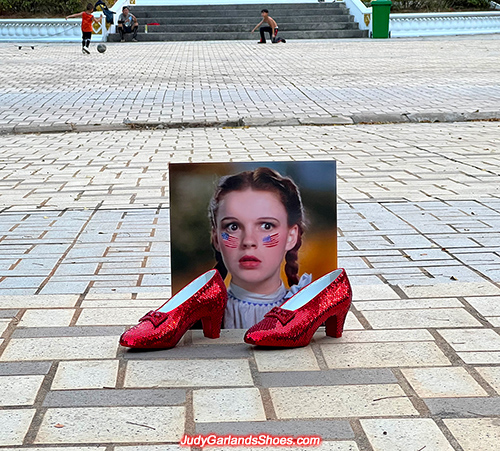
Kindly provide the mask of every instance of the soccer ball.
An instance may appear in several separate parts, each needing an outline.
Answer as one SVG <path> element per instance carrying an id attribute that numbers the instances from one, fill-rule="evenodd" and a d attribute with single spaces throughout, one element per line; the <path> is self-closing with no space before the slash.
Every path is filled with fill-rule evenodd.
<path id="1" fill-rule="evenodd" d="M 103 44 L 98 44 L 97 47 L 98 52 L 100 53 L 104 53 L 106 50 L 107 49 L 105 45 Z"/>

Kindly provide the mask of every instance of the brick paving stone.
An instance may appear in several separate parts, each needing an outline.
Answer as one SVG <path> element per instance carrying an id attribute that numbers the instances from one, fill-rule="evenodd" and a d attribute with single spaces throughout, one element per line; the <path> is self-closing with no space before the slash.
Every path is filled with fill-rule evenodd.
<path id="1" fill-rule="evenodd" d="M 0 410 L 0 423 L 2 426 L 0 429 L 0 445 L 6 446 L 9 445 L 22 445 L 25 436 L 35 413 L 35 409 L 17 410 Z"/>
<path id="2" fill-rule="evenodd" d="M 117 377 L 119 362 L 118 360 L 111 360 L 107 361 L 64 361 L 59 363 L 58 367 L 51 386 L 51 390 L 95 389 L 108 387 L 109 388 L 115 387 Z"/>
<path id="3" fill-rule="evenodd" d="M 288 371 L 303 371 L 320 370 L 320 369 L 314 354 L 311 348 L 305 347 L 307 348 L 278 350 L 254 349 L 254 356 L 259 372 Z"/>
<path id="4" fill-rule="evenodd" d="M 191 360 L 151 361 L 128 361 L 125 379 L 125 387 L 180 387 L 213 386 L 249 386 L 253 385 L 248 362 L 244 360 L 224 360 L 220 359 L 211 361 L 191 359 Z M 143 374 L 149 374 L 146 379 Z"/>
<path id="5" fill-rule="evenodd" d="M 14 317 L 18 314 L 19 310 L 11 309 L 6 309 L 4 310 L 0 310 L 0 318 L 5 319 L 10 319 Z"/>
<path id="6" fill-rule="evenodd" d="M 116 336 L 121 335 L 126 328 L 122 326 L 73 326 L 71 327 L 41 327 L 19 328 L 14 331 L 12 335 L 13 338 L 30 338 L 53 337 L 91 337 L 95 336 L 99 337 L 104 336 Z"/>
<path id="7" fill-rule="evenodd" d="M 46 411 L 35 441 L 36 444 L 60 444 L 93 443 L 164 442 L 177 442 L 181 437 L 184 425 L 184 408 L 179 406 L 165 407 L 155 406 L 153 407 L 105 407 L 51 408 Z M 99 428 L 95 427 L 96 418 L 99 418 Z M 63 424 L 64 427 L 55 428 L 54 424 Z"/>
<path id="8" fill-rule="evenodd" d="M 185 391 L 180 389 L 153 389 L 131 390 L 127 389 L 113 390 L 54 390 L 48 393 L 43 403 L 44 407 L 99 407 L 122 406 L 153 406 L 180 405 L 185 402 Z"/>
<path id="9" fill-rule="evenodd" d="M 194 421 L 197 423 L 239 421 L 265 421 L 266 417 L 260 393 L 256 387 L 250 388 L 233 388 L 211 389 L 200 389 L 193 392 Z"/>
<path id="10" fill-rule="evenodd" d="M 488 396 L 486 392 L 463 367 L 444 367 L 442 368 L 425 368 L 401 369 L 402 373 L 419 396 L 423 398 L 465 397 Z"/>
<path id="11" fill-rule="evenodd" d="M 477 367 L 476 369 L 481 375 L 488 383 L 489 385 L 493 387 L 498 394 L 500 394 L 500 367 Z"/>
<path id="12" fill-rule="evenodd" d="M 439 332 L 455 351 L 496 351 L 500 349 L 500 335 L 492 330 L 464 329 L 455 329 L 451 330 L 440 330 Z"/>
<path id="13" fill-rule="evenodd" d="M 39 374 L 44 375 L 48 373 L 51 367 L 52 362 L 2 362 L 0 365 L 0 376 L 9 375 L 35 375 Z"/>
<path id="14" fill-rule="evenodd" d="M 352 331 L 345 331 L 340 339 L 336 339 L 334 343 L 353 343 L 376 342 L 405 342 L 428 341 L 434 341 L 433 337 L 427 330 L 417 329 L 412 329 L 400 330 L 394 329 L 392 330 L 374 330 Z M 331 338 L 324 336 L 323 332 L 317 332 L 314 336 L 314 342 L 321 344 L 333 344 Z"/>
<path id="15" fill-rule="evenodd" d="M 0 406 L 26 406 L 33 405 L 38 392 L 44 379 L 44 375 L 19 375 L 17 376 L 0 376 L 0 390 L 2 394 L 0 401 Z"/>
<path id="16" fill-rule="evenodd" d="M 433 420 L 425 418 L 423 419 L 362 419 L 361 424 L 374 450 L 375 451 L 396 451 L 412 449 L 416 446 L 424 449 L 428 448 L 434 451 L 453 451 L 453 448 Z"/>
<path id="17" fill-rule="evenodd" d="M 274 387 L 269 389 L 278 418 L 286 419 L 307 418 L 335 418 L 369 416 L 375 417 L 380 416 L 406 416 L 419 415 L 398 384 L 379 385 L 360 385 L 317 387 Z"/>
<path id="18" fill-rule="evenodd" d="M 500 411 L 500 398 L 496 397 L 485 398 L 483 397 L 467 397 L 465 398 L 429 398 L 424 401 L 432 415 L 443 418 L 478 417 L 498 416 L 498 412 Z"/>
<path id="19" fill-rule="evenodd" d="M 24 313 L 19 323 L 19 327 L 48 327 L 69 326 L 70 323 L 74 314 L 74 309 L 46 309 L 42 310 L 34 309 L 33 310 L 29 310 Z"/>
<path id="20" fill-rule="evenodd" d="M 98 337 L 93 336 L 91 337 L 56 337 L 30 338 L 12 339 L 7 346 L 0 358 L 1 361 L 17 361 L 50 360 L 59 359 L 63 360 L 82 359 L 111 358 L 115 358 L 118 345 L 118 337 L 114 336 Z"/>
<path id="21" fill-rule="evenodd" d="M 471 315 L 464 308 L 452 308 L 442 309 L 438 308 L 428 309 L 394 310 L 384 310 L 370 311 L 366 310 L 362 313 L 374 329 L 409 328 L 468 327 L 480 327 L 483 325 Z"/>
<path id="22" fill-rule="evenodd" d="M 76 303 L 79 296 L 61 295 L 43 296 L 39 295 L 27 296 L 22 296 L 0 296 L 0 307 L 7 306 L 10 308 L 37 308 L 60 307 L 73 307 Z"/>
<path id="23" fill-rule="evenodd" d="M 335 344 L 322 344 L 321 348 L 327 364 L 329 368 L 377 368 L 392 367 L 441 366 L 446 366 L 450 364 L 449 360 L 436 344 L 432 342 L 385 342 L 383 343 L 357 343 Z"/>
<path id="24" fill-rule="evenodd" d="M 482 451 L 495 451 L 498 447 L 498 441 L 500 438 L 500 426 L 498 418 L 483 418 L 477 419 L 468 418 L 464 419 L 445 419 L 444 423 L 450 430 L 457 440 L 464 451 L 474 451 L 478 449 L 478 443 Z"/>
<path id="25" fill-rule="evenodd" d="M 385 369 L 342 369 L 338 370 L 306 371 L 295 371 L 260 373 L 259 375 L 260 383 L 265 387 L 283 387 L 306 386 L 352 385 L 373 384 L 388 384 L 398 382 L 391 370 Z"/>

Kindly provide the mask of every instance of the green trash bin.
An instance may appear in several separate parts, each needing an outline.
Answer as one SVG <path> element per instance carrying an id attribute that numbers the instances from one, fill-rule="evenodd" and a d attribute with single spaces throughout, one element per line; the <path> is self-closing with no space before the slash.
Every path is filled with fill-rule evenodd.
<path id="1" fill-rule="evenodd" d="M 385 39 L 389 37 L 389 21 L 390 11 L 392 3 L 390 0 L 375 0 L 371 1 L 373 21 L 372 28 L 372 38 L 385 38 Z"/>

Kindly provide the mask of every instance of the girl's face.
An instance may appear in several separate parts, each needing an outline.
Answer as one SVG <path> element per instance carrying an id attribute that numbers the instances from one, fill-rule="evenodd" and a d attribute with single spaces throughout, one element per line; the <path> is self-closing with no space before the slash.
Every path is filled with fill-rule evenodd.
<path id="1" fill-rule="evenodd" d="M 288 228 L 288 216 L 284 206 L 276 193 L 265 191 L 256 191 L 249 189 L 244 191 L 235 191 L 224 195 L 220 201 L 216 220 L 217 228 L 212 231 L 212 237 L 215 248 L 221 253 L 225 264 L 232 277 L 232 281 L 238 286 L 254 293 L 269 294 L 277 290 L 281 282 L 280 275 L 281 266 L 286 252 L 292 249 L 297 242 L 298 230 L 297 224 Z"/>

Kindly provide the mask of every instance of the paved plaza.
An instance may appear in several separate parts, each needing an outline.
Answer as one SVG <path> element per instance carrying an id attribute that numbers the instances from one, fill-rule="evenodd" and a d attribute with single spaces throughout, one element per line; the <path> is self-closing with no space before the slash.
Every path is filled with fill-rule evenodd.
<path id="1" fill-rule="evenodd" d="M 500 112 L 500 85 L 497 74 L 500 40 L 485 37 L 465 39 L 294 42 L 281 47 L 234 43 L 177 43 L 112 46 L 105 55 L 82 56 L 77 46 L 39 46 L 34 50 L 0 45 L 8 70 L 0 72 L 0 126 L 43 126 L 105 124 L 109 131 L 1 135 L 0 155 L 0 451 L 19 449 L 79 451 L 182 451 L 179 441 L 184 433 L 320 435 L 324 440 L 318 451 L 497 451 L 500 435 L 500 121 L 312 126 L 189 127 L 189 121 L 279 117 L 284 119 L 391 114 Z M 242 343 L 243 330 L 224 330 L 220 340 L 207 340 L 197 329 L 187 333 L 176 349 L 152 352 L 130 352 L 118 346 L 118 336 L 150 309 L 158 307 L 170 294 L 168 163 L 175 162 L 273 161 L 335 159 L 338 163 L 339 265 L 347 269 L 355 294 L 342 339 L 327 338 L 321 328 L 309 347 L 291 350 L 262 350 Z M 186 122 L 186 128 L 123 130 L 123 121 Z M 120 53 L 138 57 L 133 67 L 126 64 Z"/>
<path id="2" fill-rule="evenodd" d="M 40 127 L 59 125 L 72 126 L 121 124 L 125 121 L 152 122 L 158 121 L 189 122 L 233 121 L 243 119 L 247 121 L 322 118 L 337 116 L 354 116 L 363 119 L 386 115 L 453 113 L 485 113 L 500 119 L 500 87 L 498 83 L 498 62 L 500 58 L 500 37 L 483 37 L 418 40 L 391 40 L 385 41 L 349 40 L 297 41 L 281 45 L 256 46 L 254 42 L 212 42 L 109 44 L 106 54 L 82 55 L 78 44 L 60 45 L 40 44 L 34 48 L 0 44 L 2 55 L 0 118 L 0 130 L 10 130 L 13 126 Z"/>

